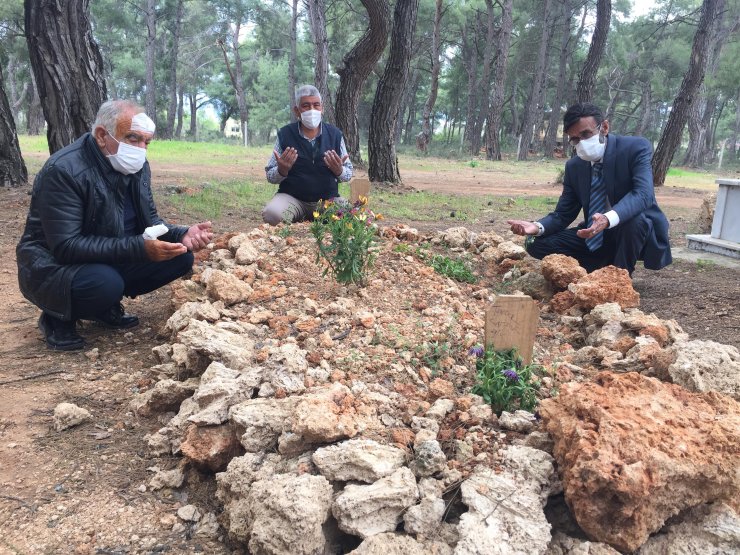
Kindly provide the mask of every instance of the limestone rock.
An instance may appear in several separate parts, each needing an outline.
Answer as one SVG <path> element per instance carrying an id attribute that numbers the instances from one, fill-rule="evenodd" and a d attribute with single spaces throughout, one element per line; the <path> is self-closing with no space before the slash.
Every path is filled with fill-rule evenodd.
<path id="1" fill-rule="evenodd" d="M 336 383 L 328 387 L 317 390 L 311 394 L 297 400 L 291 419 L 291 431 L 302 436 L 307 440 L 316 443 L 328 443 L 354 437 L 362 426 L 360 422 L 363 418 L 364 405 L 356 400 L 346 387 Z"/>
<path id="2" fill-rule="evenodd" d="M 332 497 L 332 486 L 323 476 L 279 474 L 253 483 L 248 495 L 248 506 L 246 516 L 251 531 L 248 546 L 251 553 L 280 555 L 288 553 L 296 555 L 311 555 L 324 552 L 326 541 L 322 528 L 329 516 Z"/>
<path id="3" fill-rule="evenodd" d="M 519 260 L 526 256 L 526 250 L 521 246 L 510 241 L 505 241 L 496 246 L 485 250 L 483 254 L 485 259 L 499 263 L 506 259 Z"/>
<path id="4" fill-rule="evenodd" d="M 191 425 L 188 429 L 185 437 L 181 444 L 181 450 L 184 456 L 198 467 L 205 468 L 213 472 L 218 472 L 224 470 L 231 459 L 243 452 L 231 425 L 209 426 L 203 426 Z"/>
<path id="5" fill-rule="evenodd" d="M 230 306 L 247 300 L 253 292 L 252 287 L 234 275 L 220 270 L 211 270 L 206 281 L 206 290 L 210 298 L 223 301 L 226 306 Z"/>
<path id="6" fill-rule="evenodd" d="M 526 483 L 536 492 L 540 494 L 543 507 L 546 503 L 549 496 L 559 494 L 563 489 L 555 469 L 553 456 L 544 451 L 523 445 L 510 445 L 502 451 L 502 463 L 507 472 L 515 476 L 521 481 Z"/>
<path id="7" fill-rule="evenodd" d="M 257 452 L 264 451 L 274 448 L 280 435 L 285 431 L 289 431 L 291 426 L 291 417 L 297 399 L 289 397 L 284 399 L 252 399 L 232 406 L 229 410 L 229 418 L 236 426 L 237 437 L 247 452 Z"/>
<path id="8" fill-rule="evenodd" d="M 409 508 L 404 515 L 404 530 L 408 533 L 423 537 L 429 538 L 433 537 L 442 520 L 446 509 L 446 505 L 444 500 L 440 498 L 425 497 L 420 503 Z"/>
<path id="9" fill-rule="evenodd" d="M 497 473 L 492 469 L 480 467 L 461 485 L 462 500 L 469 510 L 461 516 L 458 528 L 461 537 L 454 550 L 455 555 L 507 555 L 516 553 L 527 554 L 544 553 L 551 538 L 550 527 L 543 510 L 544 505 L 540 494 L 508 472 Z"/>
<path id="10" fill-rule="evenodd" d="M 454 228 L 449 228 L 443 232 L 438 232 L 442 242 L 452 247 L 466 248 L 475 242 L 475 234 L 464 227 L 452 227 Z"/>
<path id="11" fill-rule="evenodd" d="M 61 431 L 81 424 L 92 420 L 93 416 L 89 411 L 74 404 L 64 402 L 59 404 L 54 408 L 53 421 L 53 426 L 56 431 Z"/>
<path id="12" fill-rule="evenodd" d="M 608 543 L 620 550 L 633 551 L 643 544 L 650 534 L 660 529 L 668 518 L 690 507 L 717 500 L 736 499 L 740 491 L 740 405 L 730 398 L 713 393 L 693 394 L 680 387 L 634 373 L 622 374 L 603 372 L 591 383 L 569 383 L 562 386 L 558 397 L 544 400 L 539 408 L 544 424 L 555 442 L 554 455 L 560 469 L 566 499 L 578 523 L 591 539 Z"/>
<path id="13" fill-rule="evenodd" d="M 730 396 L 740 401 L 740 352 L 736 347 L 711 341 L 694 340 L 675 344 L 672 350 L 676 356 L 675 362 L 668 367 L 668 374 L 672 382 L 680 385 L 691 391 L 697 392 L 716 391 Z"/>
<path id="14" fill-rule="evenodd" d="M 401 520 L 403 512 L 418 500 L 418 490 L 414 476 L 408 468 L 402 467 L 389 476 L 382 478 L 370 485 L 348 485 L 336 498 L 332 506 L 332 512 L 340 527 L 344 532 L 364 538 L 385 532 L 393 532 Z"/>
<path id="15" fill-rule="evenodd" d="M 547 281 L 543 275 L 538 272 L 529 272 L 511 282 L 512 287 L 537 300 L 549 301 L 553 297 L 554 291 L 552 285 Z"/>
<path id="16" fill-rule="evenodd" d="M 740 516 L 730 507 L 723 503 L 716 503 L 711 505 L 703 505 L 692 509 L 678 522 L 665 527 L 661 533 L 650 538 L 638 551 L 639 555 L 688 554 L 727 554 L 740 552 Z"/>
<path id="17" fill-rule="evenodd" d="M 178 334 L 178 340 L 187 353 L 203 359 L 199 364 L 203 366 L 200 370 L 204 371 L 212 361 L 217 361 L 232 369 L 240 370 L 249 366 L 253 355 L 254 344 L 252 340 L 244 334 L 240 334 L 228 330 L 223 327 L 192 319 L 190 325 Z M 175 355 L 173 350 L 173 360 Z"/>
<path id="18" fill-rule="evenodd" d="M 452 550 L 448 545 L 438 541 L 424 542 L 420 542 L 409 536 L 389 532 L 371 536 L 365 539 L 359 547 L 348 553 L 351 555 L 452 555 Z"/>
<path id="19" fill-rule="evenodd" d="M 255 247 L 251 241 L 247 240 L 241 243 L 237 249 L 234 256 L 237 263 L 243 265 L 255 264 L 260 258 L 259 250 Z"/>
<path id="20" fill-rule="evenodd" d="M 704 196 L 698 217 L 696 223 L 698 229 L 697 233 L 707 234 L 711 233 L 717 197 L 717 192 L 710 192 Z"/>
<path id="21" fill-rule="evenodd" d="M 168 320 L 166 324 L 166 328 L 170 333 L 175 334 L 181 330 L 186 328 L 192 319 L 214 322 L 219 319 L 220 315 L 219 309 L 207 300 L 202 302 L 186 302 L 176 311 L 172 315 Z"/>
<path id="22" fill-rule="evenodd" d="M 414 459 L 410 466 L 416 476 L 423 477 L 427 477 L 447 469 L 447 459 L 438 441 L 432 439 L 430 440 L 416 441 L 414 445 Z"/>
<path id="23" fill-rule="evenodd" d="M 393 473 L 405 463 L 406 455 L 403 450 L 390 446 L 383 445 L 369 439 L 355 439 L 318 449 L 314 453 L 312 459 L 322 474 L 331 481 L 358 481 L 370 483 Z"/>
<path id="24" fill-rule="evenodd" d="M 542 258 L 541 272 L 545 279 L 551 283 L 558 290 L 565 290 L 572 283 L 576 282 L 583 277 L 587 275 L 587 271 L 581 267 L 576 259 L 562 254 L 552 254 Z"/>
<path id="25" fill-rule="evenodd" d="M 177 411 L 182 401 L 191 396 L 198 386 L 197 381 L 192 379 L 182 382 L 169 379 L 165 379 L 158 382 L 149 390 L 141 394 L 137 394 L 129 403 L 129 408 L 136 414 L 145 417 L 170 411 Z"/>
<path id="26" fill-rule="evenodd" d="M 212 362 L 201 376 L 200 383 L 193 396 L 201 410 L 194 415 L 190 416 L 188 420 L 202 426 L 223 424 L 228 418 L 228 411 L 231 406 L 245 400 L 251 399 L 255 388 L 259 385 L 261 378 L 261 369 L 246 369 L 241 372 L 229 368 L 218 362 Z"/>
<path id="27" fill-rule="evenodd" d="M 608 545 L 603 543 L 586 541 L 579 539 L 570 537 L 560 532 L 554 535 L 545 555 L 619 555 L 619 552 Z"/>
<path id="28" fill-rule="evenodd" d="M 600 304 L 612 302 L 618 303 L 622 309 L 635 307 L 639 306 L 639 294 L 634 290 L 631 280 L 627 271 L 613 266 L 608 266 L 597 270 L 587 275 L 576 282 L 569 285 L 568 290 L 573 293 L 576 304 L 583 308 L 590 310 Z"/>
<path id="29" fill-rule="evenodd" d="M 528 433 L 536 427 L 537 423 L 534 414 L 523 410 L 516 410 L 514 413 L 503 411 L 498 420 L 501 428 L 522 433 Z"/>
<path id="30" fill-rule="evenodd" d="M 180 507 L 177 511 L 177 516 L 182 520 L 192 522 L 198 522 L 201 518 L 201 514 L 197 507 L 191 504 Z"/>
<path id="31" fill-rule="evenodd" d="M 165 488 L 172 488 L 172 489 L 181 487 L 185 480 L 185 475 L 182 469 L 178 468 L 162 471 L 157 467 L 153 467 L 155 474 L 149 482 L 149 487 L 154 490 L 157 490 Z"/>

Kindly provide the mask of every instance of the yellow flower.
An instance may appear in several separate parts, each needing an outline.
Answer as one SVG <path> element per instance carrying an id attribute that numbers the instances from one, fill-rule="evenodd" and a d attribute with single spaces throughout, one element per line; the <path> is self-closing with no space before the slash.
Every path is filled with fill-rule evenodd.
<path id="1" fill-rule="evenodd" d="M 360 195 L 358 198 L 362 205 L 366 205 L 368 202 L 368 197 Z"/>
<path id="2" fill-rule="evenodd" d="M 356 216 L 358 220 L 363 221 L 365 221 L 367 219 L 367 215 L 365 214 L 360 214 Z"/>
<path id="3" fill-rule="evenodd" d="M 326 201 L 323 201 L 323 205 L 325 209 L 329 207 L 331 205 L 332 201 L 328 200 L 324 200 Z"/>
<path id="4" fill-rule="evenodd" d="M 318 211 L 314 211 L 313 214 L 313 216 L 315 219 L 320 217 L 320 213 Z"/>
<path id="5" fill-rule="evenodd" d="M 377 213 L 376 215 L 375 213 L 375 219 L 378 220 L 383 220 L 384 218 L 384 217 L 381 213 Z"/>
<path id="6" fill-rule="evenodd" d="M 336 214 L 332 214 L 331 219 L 332 217 L 332 220 L 336 221 L 340 220 L 340 216 L 339 218 Z"/>

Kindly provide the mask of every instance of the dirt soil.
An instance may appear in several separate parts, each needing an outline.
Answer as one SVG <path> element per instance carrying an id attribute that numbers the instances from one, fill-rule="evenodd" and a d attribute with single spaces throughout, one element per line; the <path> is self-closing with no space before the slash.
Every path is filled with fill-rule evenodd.
<path id="1" fill-rule="evenodd" d="M 163 425 L 155 420 L 137 419 L 127 409 L 133 395 L 151 384 L 147 369 L 156 363 L 151 348 L 164 342 L 160 332 L 172 311 L 166 289 L 126 302 L 127 310 L 140 316 L 141 325 L 125 332 L 109 332 L 87 322 L 82 330 L 89 347 L 82 352 L 64 353 L 48 351 L 36 326 L 39 311 L 22 297 L 18 289 L 14 249 L 23 228 L 30 197 L 27 188 L 16 190 L 0 189 L 0 298 L 4 299 L 0 322 L 2 337 L 0 349 L 0 553 L 232 553 L 240 552 L 215 538 L 193 536 L 191 528 L 176 517 L 177 508 L 190 502 L 217 511 L 212 480 L 191 481 L 182 493 L 159 493 L 145 487 L 152 475 L 149 467 L 175 468 L 180 459 L 152 459 L 141 438 Z M 658 273 L 637 268 L 633 283 L 641 295 L 641 309 L 665 319 L 674 318 L 693 339 L 713 340 L 740 347 L 740 270 L 717 266 L 678 262 Z M 488 183 L 480 192 L 473 178 L 417 174 L 406 177 L 417 188 L 444 192 L 511 196 L 519 194 L 558 194 L 558 188 L 548 183 L 509 183 L 499 188 Z M 664 189 L 658 193 L 659 201 L 672 221 L 673 243 L 680 246 L 705 193 L 684 189 Z M 94 414 L 94 422 L 61 432 L 52 430 L 53 407 L 65 400 L 86 407 Z M 226 217 L 215 224 L 218 233 L 247 230 L 259 224 L 257 213 Z M 431 223 L 402 222 L 428 232 L 461 224 L 453 221 Z M 477 231 L 505 231 L 503 221 L 466 226 Z M 161 197 L 160 210 L 168 219 L 179 220 L 182 216 Z M 159 177 L 171 175 L 172 168 L 159 168 Z"/>

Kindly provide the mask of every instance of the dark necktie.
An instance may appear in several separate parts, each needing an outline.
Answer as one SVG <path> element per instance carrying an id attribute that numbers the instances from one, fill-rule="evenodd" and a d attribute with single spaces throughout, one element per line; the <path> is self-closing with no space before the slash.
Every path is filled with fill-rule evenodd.
<path id="1" fill-rule="evenodd" d="M 589 207 L 589 225 L 593 224 L 593 215 L 596 213 L 604 214 L 606 210 L 606 186 L 603 178 L 602 169 L 602 163 L 595 163 L 592 167 L 591 189 Z M 586 239 L 586 244 L 589 250 L 593 252 L 600 248 L 603 243 L 603 231 L 592 237 Z"/>

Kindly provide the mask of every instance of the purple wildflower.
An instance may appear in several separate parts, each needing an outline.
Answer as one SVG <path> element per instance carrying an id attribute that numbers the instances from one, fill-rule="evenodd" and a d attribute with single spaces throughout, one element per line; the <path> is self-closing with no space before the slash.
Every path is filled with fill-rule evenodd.
<path id="1" fill-rule="evenodd" d="M 515 370 L 511 369 L 508 369 L 503 372 L 503 375 L 509 380 L 514 382 L 518 382 L 519 380 L 519 376 Z"/>
<path id="2" fill-rule="evenodd" d="M 483 357 L 484 353 L 484 348 L 481 346 L 475 346 L 471 348 L 470 348 L 468 352 L 469 355 L 473 355 L 479 358 Z"/>
<path id="3" fill-rule="evenodd" d="M 340 218 L 342 218 L 344 214 L 341 210 L 339 211 L 337 211 L 337 216 Z"/>

